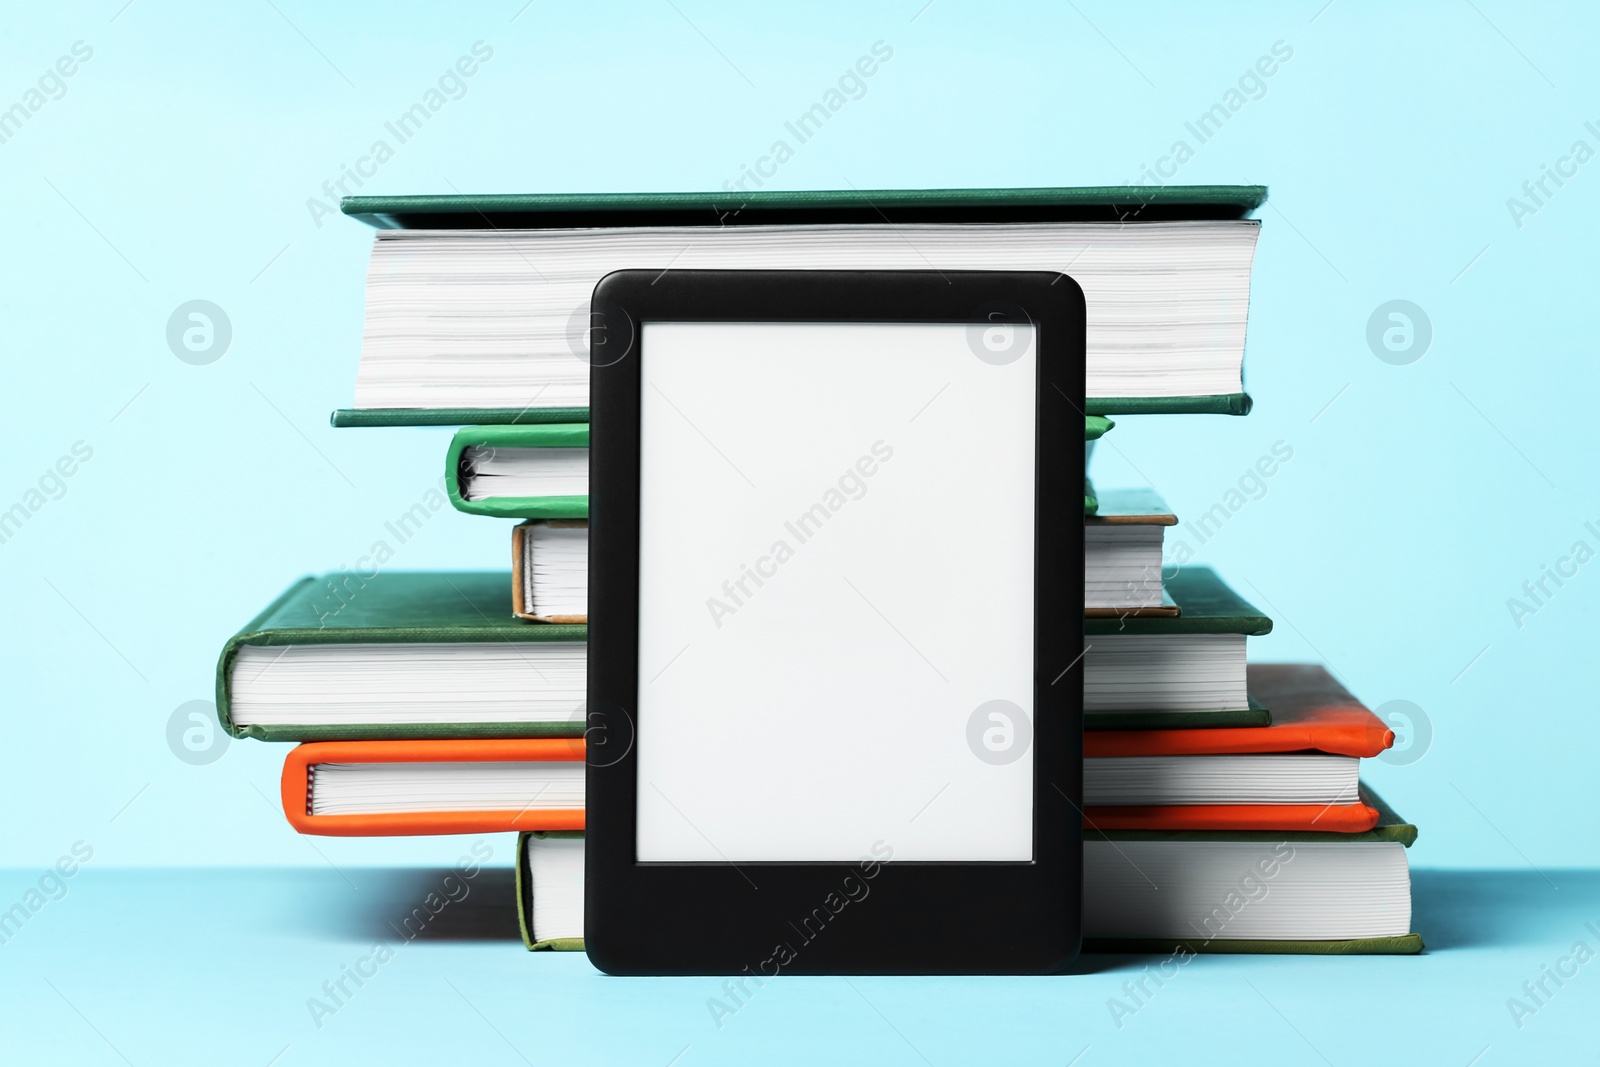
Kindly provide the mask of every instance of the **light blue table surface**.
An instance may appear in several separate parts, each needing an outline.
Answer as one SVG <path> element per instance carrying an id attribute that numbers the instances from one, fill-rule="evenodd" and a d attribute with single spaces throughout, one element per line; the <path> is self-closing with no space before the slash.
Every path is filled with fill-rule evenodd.
<path id="1" fill-rule="evenodd" d="M 1418 870 L 1414 876 L 1416 926 L 1430 946 L 1422 957 L 1199 957 L 1116 1024 L 1108 1001 L 1132 1003 L 1124 985 L 1161 957 L 1088 956 L 1077 974 L 1046 978 L 790 978 L 767 983 L 717 1027 L 706 1002 L 727 997 L 715 978 L 619 979 L 599 974 L 581 954 L 527 953 L 518 939 L 511 871 L 486 867 L 408 941 L 395 928 L 453 873 L 447 869 L 308 868 L 84 869 L 0 945 L 0 1057 L 6 1063 L 160 1064 L 477 1063 L 697 1065 L 715 1063 L 1040 1064 L 1171 1063 L 1376 1064 L 1401 1062 L 1489 1066 L 1595 1053 L 1600 1026 L 1600 964 L 1570 958 L 1577 941 L 1600 951 L 1600 874 L 1591 870 Z M 983 914 L 974 912 L 929 935 L 951 939 L 983 935 Z M 22 892 L 38 874 L 9 869 L 0 884 Z M 1506 1002 L 1514 996 L 1534 1010 L 1517 1025 Z M 1533 1002 L 1522 985 L 1543 978 L 1549 994 Z M 323 989 L 343 979 L 348 996 Z M 390 956 L 380 963 L 372 952 L 382 942 Z M 314 1019 L 312 998 L 331 1008 Z M 343 976 L 360 967 L 362 985 Z"/>

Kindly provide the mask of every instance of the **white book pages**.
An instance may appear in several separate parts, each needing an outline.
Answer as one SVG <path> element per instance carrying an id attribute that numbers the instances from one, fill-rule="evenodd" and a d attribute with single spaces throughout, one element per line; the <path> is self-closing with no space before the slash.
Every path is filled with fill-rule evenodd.
<path id="1" fill-rule="evenodd" d="M 1242 634 L 1150 635 L 1115 634 L 1085 637 L 1087 651 L 1084 658 L 1084 708 L 1085 712 L 1135 710 L 1190 711 L 1247 709 L 1245 638 Z"/>
<path id="2" fill-rule="evenodd" d="M 523 607 L 531 614 L 546 616 L 586 616 L 588 611 L 588 529 L 535 525 L 525 528 L 522 543 Z"/>
<path id="3" fill-rule="evenodd" d="M 1134 805 L 1260 804 L 1354 804 L 1358 799 L 1358 758 L 1312 753 L 1288 754 L 1202 755 L 1084 758 L 1083 804 L 1105 806 Z"/>
<path id="4" fill-rule="evenodd" d="M 359 408 L 509 408 L 588 405 L 589 299 L 597 280 L 616 269 L 1058 270 L 1073 276 L 1087 297 L 1087 392 L 1090 397 L 1190 396 L 1239 393 L 1252 263 L 1260 224 L 1249 219 L 1134 224 L 1068 223 L 639 227 L 555 230 L 391 230 L 377 233 L 368 271 L 365 326 L 354 403 Z"/>
<path id="5" fill-rule="evenodd" d="M 529 921 L 531 939 L 535 941 L 583 937 L 584 875 L 584 840 L 580 838 L 544 838 L 530 837 L 527 841 L 527 873 L 530 880 L 529 893 L 532 905 Z"/>
<path id="6" fill-rule="evenodd" d="M 331 815 L 476 811 L 582 810 L 585 802 L 585 768 L 582 762 L 549 760 L 506 762 L 331 763 L 311 765 L 308 786 L 310 815 Z"/>
<path id="7" fill-rule="evenodd" d="M 460 491 L 464 499 L 471 501 L 515 497 L 586 496 L 589 490 L 589 450 L 585 448 L 468 447 L 462 451 Z"/>
<path id="8" fill-rule="evenodd" d="M 1340 940 L 1404 935 L 1411 931 L 1411 895 L 1406 848 L 1395 842 L 1258 842 L 1087 840 L 1084 844 L 1084 935 L 1091 938 L 1293 940 Z"/>
<path id="9" fill-rule="evenodd" d="M 1085 608 L 1128 609 L 1160 606 L 1163 600 L 1162 549 L 1165 526 L 1160 525 L 1127 524 L 1085 527 L 1084 549 L 1085 571 Z"/>
<path id="10" fill-rule="evenodd" d="M 1411 929 L 1411 893 L 1406 849 L 1393 842 L 1310 842 L 1148 841 L 1091 839 L 1084 842 L 1083 934 L 1089 939 L 1278 940 L 1345 940 L 1406 935 Z M 531 878 L 533 934 L 536 939 L 583 936 L 582 839 L 529 839 L 527 847 Z"/>
<path id="11" fill-rule="evenodd" d="M 232 668 L 231 718 L 238 725 L 474 723 L 581 722 L 586 694 L 587 646 L 582 642 L 535 642 L 311 645 L 274 647 L 242 646 Z"/>

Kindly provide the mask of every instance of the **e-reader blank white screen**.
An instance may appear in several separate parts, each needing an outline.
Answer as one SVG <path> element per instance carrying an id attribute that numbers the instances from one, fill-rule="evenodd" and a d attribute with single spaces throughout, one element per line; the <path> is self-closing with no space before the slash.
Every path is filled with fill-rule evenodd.
<path id="1" fill-rule="evenodd" d="M 640 863 L 850 861 L 869 856 L 897 861 L 1028 861 L 1032 859 L 1036 337 L 1031 326 L 984 332 L 962 323 L 647 323 L 642 324 L 636 848 Z"/>

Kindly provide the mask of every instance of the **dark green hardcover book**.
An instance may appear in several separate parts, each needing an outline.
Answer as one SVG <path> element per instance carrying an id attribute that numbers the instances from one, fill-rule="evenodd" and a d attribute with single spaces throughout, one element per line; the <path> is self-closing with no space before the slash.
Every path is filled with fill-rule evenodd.
<path id="1" fill-rule="evenodd" d="M 530 625 L 512 617 L 509 572 L 384 572 L 368 578 L 349 572 L 299 580 L 225 643 L 217 664 L 216 692 L 219 720 L 232 736 L 274 741 L 548 737 L 582 736 L 586 725 L 583 711 L 587 626 L 577 625 Z"/>
<path id="2" fill-rule="evenodd" d="M 537 449 L 588 449 L 590 428 L 587 423 L 542 425 L 467 426 L 455 434 L 446 453 L 445 480 L 450 501 L 456 509 L 466 513 L 505 518 L 538 519 L 579 519 L 588 517 L 588 493 L 532 496 L 528 495 L 496 495 L 468 501 L 465 494 L 469 482 L 498 462 L 504 464 L 521 452 Z"/>
<path id="3" fill-rule="evenodd" d="M 1085 620 L 1085 633 L 1259 633 L 1272 629 L 1272 621 L 1235 593 L 1210 569 L 1190 566 L 1171 579 L 1164 579 L 1166 592 L 1178 609 L 1177 617 L 1149 617 L 1154 624 L 1171 624 L 1191 613 L 1198 629 L 1160 625 L 1139 629 L 1130 625 L 1142 618 L 1133 614 Z M 1083 713 L 1083 729 L 1213 729 L 1231 726 L 1272 726 L 1272 711 L 1251 694 L 1248 707 L 1182 712 L 1163 710 L 1089 710 Z M 1124 491 L 1111 490 L 1112 510 Z"/>
<path id="4" fill-rule="evenodd" d="M 342 212 L 384 231 L 406 231 L 431 243 L 452 242 L 469 248 L 477 233 L 499 237 L 490 257 L 518 234 L 606 242 L 608 231 L 625 230 L 634 237 L 547 293 L 560 307 L 526 309 L 536 326 L 502 331 L 489 345 L 532 336 L 545 338 L 528 349 L 542 357 L 586 359 L 593 322 L 584 320 L 587 294 L 602 275 L 625 266 L 671 266 L 647 250 L 651 228 L 689 228 L 691 243 L 709 239 L 731 248 L 718 234 L 770 227 L 808 227 L 811 234 L 837 231 L 836 247 L 847 257 L 862 230 L 920 226 L 969 229 L 1096 224 L 1108 232 L 1094 247 L 1147 225 L 1194 223 L 1210 230 L 1185 231 L 1196 247 L 1222 257 L 1194 267 L 1234 281 L 1216 305 L 1184 311 L 1161 328 L 1176 330 L 1181 347 L 1187 323 L 1232 320 L 1241 332 L 1218 344 L 1230 358 L 1242 358 L 1242 314 L 1249 301 L 1246 287 L 1258 222 L 1250 218 L 1268 196 L 1264 186 L 1172 186 L 862 190 L 377 196 L 345 197 Z M 471 272 L 447 268 L 420 284 L 442 301 L 438 308 L 396 307 L 393 299 L 368 300 L 369 325 L 377 321 L 375 385 L 366 391 L 368 345 L 364 344 L 357 406 L 333 412 L 334 426 L 473 425 L 587 421 L 586 393 L 575 376 L 558 370 L 497 379 L 491 372 L 471 384 L 453 379 L 441 390 L 437 374 L 417 376 L 395 369 L 417 361 L 418 349 L 394 350 L 395 339 L 433 338 L 435 346 L 421 345 L 422 363 L 462 354 L 460 340 L 435 335 L 451 320 L 455 286 Z M 1241 373 L 1207 374 L 1190 366 L 1146 390 L 1123 374 L 1110 373 L 1097 393 L 1143 393 L 1147 395 L 1092 395 L 1086 402 L 1087 415 L 1174 413 L 1245 414 L 1250 408 Z M 744 253 L 723 267 L 781 267 L 789 264 L 782 251 Z M 1137 305 L 1154 284 L 1136 265 L 1125 268 L 1146 287 L 1132 298 Z M 1142 243 L 1135 246 L 1161 272 L 1164 252 Z M 536 256 L 521 256 L 531 279 L 543 278 Z M 1082 274 L 1105 269 L 1069 256 Z M 574 263 L 567 251 L 557 250 L 550 262 Z M 474 299 L 504 299 L 491 287 Z M 923 255 L 909 269 L 924 269 L 930 261 Z M 388 238 L 380 233 L 375 264 Z M 1196 343 L 1213 344 L 1208 333 Z"/>
<path id="5" fill-rule="evenodd" d="M 1173 397 L 1088 397 L 1084 403 L 1088 414 L 1119 415 L 1215 414 L 1238 416 L 1248 415 L 1253 406 L 1253 401 L 1247 393 L 1238 393 Z"/>
<path id="6" fill-rule="evenodd" d="M 1272 621 L 1230 588 L 1211 568 L 1189 565 L 1163 577 L 1164 594 L 1179 608 L 1176 616 L 1130 615 L 1084 618 L 1085 642 L 1092 646 L 1097 639 L 1127 635 L 1175 636 L 1200 634 L 1260 636 L 1271 632 Z M 1087 709 L 1083 715 L 1086 730 L 1123 730 L 1252 727 L 1271 725 L 1270 709 L 1250 697 L 1245 707 L 1180 710 L 1137 708 Z M 1242 680 L 1245 667 L 1241 647 L 1237 666 Z"/>
<path id="7" fill-rule="evenodd" d="M 1125 186 L 994 189 L 780 190 L 720 192 L 470 194 L 344 197 L 340 204 L 343 213 L 381 229 L 521 229 L 630 226 L 675 226 L 784 225 L 802 223 L 1040 222 L 1083 221 L 1118 223 L 1246 218 L 1267 200 L 1266 186 Z"/>

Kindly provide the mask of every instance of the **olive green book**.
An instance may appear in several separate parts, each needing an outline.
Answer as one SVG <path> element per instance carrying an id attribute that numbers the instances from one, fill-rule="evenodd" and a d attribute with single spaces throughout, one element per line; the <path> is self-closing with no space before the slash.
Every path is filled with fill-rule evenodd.
<path id="1" fill-rule="evenodd" d="M 530 950 L 579 951 L 583 950 L 581 895 L 581 849 L 582 831 L 523 833 L 517 842 L 516 891 L 519 925 L 523 941 Z M 1170 955 L 1181 948 L 1187 952 L 1217 954 L 1396 955 L 1420 953 L 1424 946 L 1418 933 L 1334 940 L 1283 940 L 1204 938 L 1184 939 L 1095 937 L 1091 930 L 1084 943 L 1084 952 Z M 1106 833 L 1084 828 L 1085 841 L 1257 842 L 1274 846 L 1278 842 L 1327 844 L 1388 843 L 1408 848 L 1416 840 L 1417 828 L 1406 822 L 1378 796 L 1363 786 L 1363 800 L 1380 811 L 1380 823 L 1368 832 L 1353 834 L 1198 831 L 1171 833 L 1124 831 Z M 565 897 L 542 910 L 553 929 L 541 929 L 535 919 L 534 864 L 543 841 L 559 841 L 567 855 L 552 857 L 539 874 Z"/>
<path id="2" fill-rule="evenodd" d="M 1180 949 L 1196 953 L 1223 954 L 1370 955 L 1415 955 L 1426 948 L 1420 933 L 1411 933 L 1337 940 L 1279 940 L 1208 938 L 1085 938 L 1084 952 L 1156 954 L 1169 955 Z M 1101 831 L 1085 827 L 1084 840 L 1123 843 L 1138 841 L 1204 842 L 1252 842 L 1264 844 L 1394 844 L 1409 849 L 1418 837 L 1417 827 L 1404 819 L 1364 782 L 1360 786 L 1361 801 L 1380 812 L 1378 823 L 1366 832 L 1344 834 L 1271 831 Z"/>
<path id="3" fill-rule="evenodd" d="M 515 887 L 519 928 L 525 946 L 532 951 L 583 951 L 581 908 L 567 921 L 566 928 L 560 931 L 558 936 L 551 936 L 549 932 L 536 930 L 534 902 L 534 875 L 532 869 L 533 855 L 529 848 L 537 841 L 577 841 L 580 852 L 584 833 L 580 831 L 536 831 L 519 833 L 517 845 Z M 582 869 L 579 865 L 575 873 L 579 882 L 576 887 L 581 894 Z M 573 936 L 575 930 L 580 936 Z"/>

